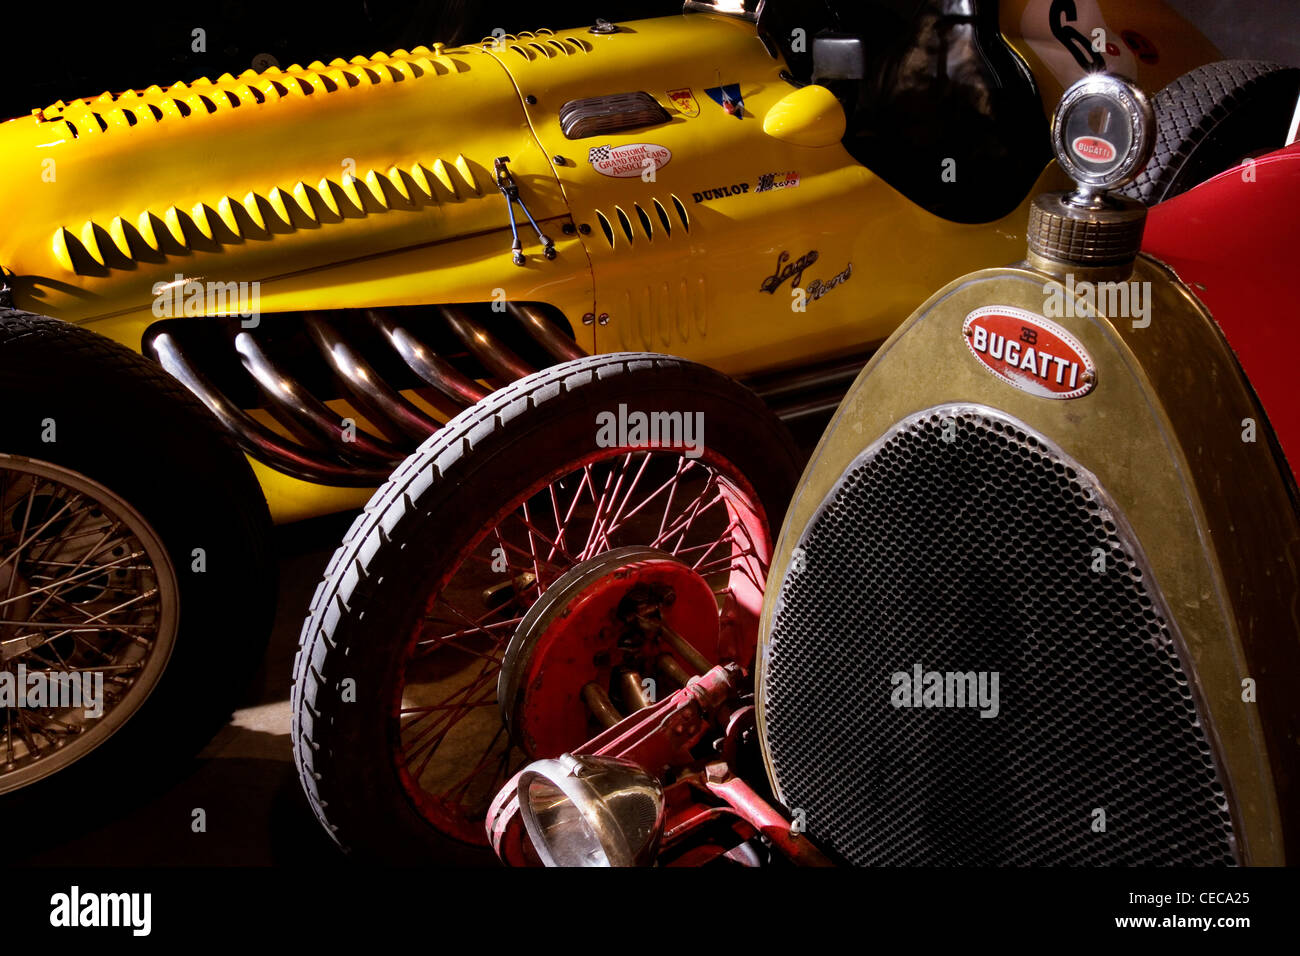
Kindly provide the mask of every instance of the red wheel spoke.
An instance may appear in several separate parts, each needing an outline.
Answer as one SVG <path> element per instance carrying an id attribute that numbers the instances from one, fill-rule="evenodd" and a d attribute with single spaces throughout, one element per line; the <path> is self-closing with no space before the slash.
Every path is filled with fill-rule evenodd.
<path id="1" fill-rule="evenodd" d="M 442 715 L 411 738 L 404 749 L 409 763 L 424 749 L 429 748 L 416 774 L 417 779 L 427 768 L 428 763 L 448 733 L 478 702 L 471 699 L 471 695 L 490 679 L 495 683 L 495 677 L 500 668 L 490 668 L 485 664 L 479 674 L 468 684 L 440 703 L 455 705 L 438 711 L 429 711 L 408 722 L 403 729 L 408 731 L 436 712 Z M 481 700 L 495 699 L 495 685 Z M 426 740 L 427 736 L 436 732 L 435 736 Z M 413 750 L 409 744 L 418 744 Z M 465 700 L 453 700 L 462 696 Z"/>
<path id="2" fill-rule="evenodd" d="M 652 458 L 651 454 L 646 454 L 642 456 L 641 466 L 637 471 L 623 496 L 618 508 L 610 518 L 602 533 L 602 540 L 607 547 L 610 536 L 616 533 L 623 523 L 631 519 L 633 512 L 623 519 L 623 512 L 635 494 L 636 489 Z"/>
<path id="3" fill-rule="evenodd" d="M 585 487 L 594 502 L 595 500 L 595 492 L 590 465 L 584 465 L 582 477 L 566 512 L 565 517 L 557 532 L 556 543 L 563 542 L 574 513 L 581 498 L 582 491 Z M 554 488 L 555 483 L 551 483 Z"/>
<path id="4" fill-rule="evenodd" d="M 534 550 L 532 554 L 534 561 L 554 567 L 553 562 L 557 552 L 570 564 L 575 563 L 575 558 L 565 550 L 559 540 L 554 540 L 539 528 L 532 520 L 527 511 L 527 507 L 525 504 L 522 515 L 518 510 L 509 516 L 524 526 L 530 538 L 534 536 L 544 544 L 550 546 L 551 550 L 544 559 L 538 556 Z"/>
<path id="5" fill-rule="evenodd" d="M 518 568 L 511 564 L 510 557 L 512 552 L 520 557 L 527 563 L 531 563 L 533 556 L 529 553 L 503 536 L 499 526 L 493 529 L 493 533 L 496 537 L 507 564 L 507 573 Z M 490 564 L 495 560 L 474 554 L 473 559 Z"/>
<path id="6" fill-rule="evenodd" d="M 599 499 L 586 542 L 579 556 L 580 560 L 589 559 L 595 551 L 595 544 L 599 542 L 605 519 L 605 514 L 610 502 L 611 498 L 617 494 L 617 486 L 620 484 L 631 454 L 624 454 L 621 466 L 617 475 L 612 471 L 607 474 L 604 488 Z"/>
<path id="7" fill-rule="evenodd" d="M 693 569 L 698 570 L 698 566 L 708 560 L 711 554 L 722 544 L 733 545 L 735 541 L 733 534 L 737 527 L 737 522 L 733 520 L 729 526 L 710 540 L 698 544 L 680 547 L 676 552 L 677 556 L 685 560 L 694 560 Z M 691 554 L 703 551 L 697 558 L 691 559 Z"/>
<path id="8" fill-rule="evenodd" d="M 718 503 L 725 501 L 724 495 L 720 491 L 706 503 L 701 504 L 713 481 L 712 476 L 705 488 L 678 517 L 674 524 L 651 543 L 651 547 L 663 547 L 676 555 L 676 548 L 681 546 L 698 517 Z M 666 543 L 676 535 L 677 544 L 671 547 Z"/>
<path id="9" fill-rule="evenodd" d="M 468 624 L 471 632 L 481 632 L 495 642 L 500 643 L 501 639 L 498 635 L 492 633 L 491 628 L 501 628 L 518 622 L 519 618 L 490 624 L 483 624 L 487 619 L 504 611 L 504 606 L 489 609 L 486 613 L 477 619 L 472 618 L 450 601 L 443 599 L 440 603 Z M 444 636 L 456 639 L 466 636 L 466 632 L 462 630 Z"/>
<path id="10" fill-rule="evenodd" d="M 498 729 L 496 734 L 492 737 L 478 762 L 468 773 L 445 792 L 445 796 L 458 798 L 463 796 L 465 792 L 474 781 L 482 772 L 492 759 L 492 753 L 505 732 L 504 723 Z M 507 747 L 504 756 L 508 761 L 508 755 L 511 748 Z M 504 764 L 504 760 L 498 759 L 498 764 Z M 496 774 L 500 775 L 500 769 Z"/>
<path id="11" fill-rule="evenodd" d="M 424 650 L 420 655 L 415 655 L 415 660 L 437 650 L 449 649 L 465 655 L 495 662 L 499 664 L 501 660 L 499 655 L 475 650 L 456 643 L 457 637 L 449 635 L 444 635 L 437 637 L 417 642 L 417 647 L 424 646 Z M 519 619 L 515 619 L 509 622 L 501 622 L 502 626 L 517 626 Z"/>
<path id="12" fill-rule="evenodd" d="M 460 707 L 466 708 L 495 706 L 497 702 L 494 695 L 489 699 L 482 699 L 463 704 L 448 704 L 426 705 L 402 708 L 400 712 L 401 716 L 427 712 L 443 711 Z"/>
<path id="13" fill-rule="evenodd" d="M 525 526 L 528 543 L 528 548 L 531 558 L 535 583 L 542 580 L 541 567 L 538 556 L 535 530 L 532 525 L 528 509 L 528 503 L 524 502 L 522 506 L 522 519 L 517 511 L 514 515 L 517 520 L 521 520 Z"/>
<path id="14" fill-rule="evenodd" d="M 676 473 L 669 481 L 669 494 L 665 504 L 665 509 L 662 516 L 656 540 L 660 540 L 663 536 L 671 513 L 677 490 L 680 486 L 680 481 L 685 471 L 689 470 L 691 463 L 689 459 L 681 458 L 678 462 Z"/>
<path id="15" fill-rule="evenodd" d="M 618 522 L 617 526 L 610 529 L 611 534 L 635 517 L 664 492 L 669 491 L 664 517 L 659 529 L 662 532 L 672 500 L 672 491 L 678 483 L 681 476 L 691 469 L 693 463 L 688 459 L 683 458 L 678 461 L 677 471 L 647 496 L 635 507 L 622 516 L 622 520 Z M 645 455 L 646 464 L 651 460 L 651 456 Z"/>

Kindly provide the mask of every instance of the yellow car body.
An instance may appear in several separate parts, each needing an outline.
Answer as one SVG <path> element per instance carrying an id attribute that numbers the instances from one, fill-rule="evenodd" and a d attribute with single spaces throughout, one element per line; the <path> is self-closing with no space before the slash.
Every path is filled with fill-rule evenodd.
<path id="1" fill-rule="evenodd" d="M 547 303 L 566 317 L 584 351 L 653 350 L 680 355 L 741 376 L 861 351 L 882 340 L 945 277 L 1021 258 L 1028 197 L 1063 182 L 1054 166 L 1046 167 L 1020 207 L 996 222 L 955 225 L 916 206 L 852 158 L 841 143 L 845 113 L 823 86 L 793 87 L 749 21 L 725 15 L 696 13 L 638 22 L 607 36 L 580 29 L 493 38 L 475 46 L 427 48 L 208 79 L 55 104 L 0 125 L 0 207 L 6 211 L 0 255 L 17 307 L 88 326 L 138 351 L 161 294 L 187 282 L 258 284 L 261 323 L 288 312 L 507 300 Z M 1159 43 L 1158 63 L 1141 62 L 1122 44 L 1115 62 L 1149 90 L 1216 56 L 1213 47 L 1163 6 L 1078 0 L 1076 18 L 1100 17 L 1112 35 L 1132 28 Z M 1002 33 L 1032 70 L 1048 111 L 1064 86 L 1081 73 L 1047 27 L 1053 4 L 1033 0 L 1002 5 Z M 670 117 L 654 127 L 570 140 L 561 130 L 559 111 L 570 100 L 625 91 L 647 91 Z M 277 521 L 358 506 L 370 492 L 310 484 L 253 462 Z M 521 195 L 557 253 L 548 260 L 527 222 L 520 219 L 525 264 L 511 263 L 508 210 L 492 171 L 496 157 L 507 157 Z M 739 122 L 705 93 L 720 84 L 739 84 L 745 110 Z M 236 302 L 202 302 L 185 315 L 231 315 L 246 311 Z M 593 159 L 603 147 L 626 163 L 608 176 Z M 651 169 L 628 170 L 648 154 Z"/>

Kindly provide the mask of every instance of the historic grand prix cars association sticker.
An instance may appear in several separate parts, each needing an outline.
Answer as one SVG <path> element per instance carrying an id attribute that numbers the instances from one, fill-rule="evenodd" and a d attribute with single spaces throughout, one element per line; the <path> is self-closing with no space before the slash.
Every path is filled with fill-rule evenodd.
<path id="1" fill-rule="evenodd" d="M 1006 383 L 1031 394 L 1050 399 L 1073 399 L 1088 394 L 1096 383 L 1096 372 L 1092 359 L 1080 342 L 1059 325 L 1026 310 L 1007 306 L 989 306 L 972 311 L 964 320 L 962 330 L 968 348 L 987 370 Z"/>
<path id="2" fill-rule="evenodd" d="M 669 149 L 660 145 L 645 143 L 635 143 L 616 146 L 605 145 L 591 148 L 588 155 L 588 160 L 596 172 L 609 177 L 622 178 L 637 178 L 646 172 L 660 169 L 667 165 L 672 155 Z"/>

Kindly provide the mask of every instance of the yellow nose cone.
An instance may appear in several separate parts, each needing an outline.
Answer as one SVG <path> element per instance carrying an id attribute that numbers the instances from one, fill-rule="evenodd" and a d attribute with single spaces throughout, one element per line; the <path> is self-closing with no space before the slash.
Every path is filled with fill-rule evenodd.
<path id="1" fill-rule="evenodd" d="M 842 107 L 832 92 L 823 86 L 809 85 L 788 93 L 769 110 L 763 122 L 764 131 L 770 136 L 795 145 L 814 147 L 829 146 L 840 142 L 846 130 L 846 119 Z"/>

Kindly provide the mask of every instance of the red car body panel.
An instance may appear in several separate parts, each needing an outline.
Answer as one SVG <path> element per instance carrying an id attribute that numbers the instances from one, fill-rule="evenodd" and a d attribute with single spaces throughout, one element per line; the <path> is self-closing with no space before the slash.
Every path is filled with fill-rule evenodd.
<path id="1" fill-rule="evenodd" d="M 1212 313 L 1260 400 L 1295 477 L 1300 462 L 1300 393 L 1297 389 L 1296 351 L 1300 344 L 1300 308 L 1296 300 L 1297 258 L 1296 234 L 1300 226 L 1300 146 L 1299 142 L 1223 173 L 1189 191 L 1150 209 L 1142 249 L 1170 267 Z"/>

